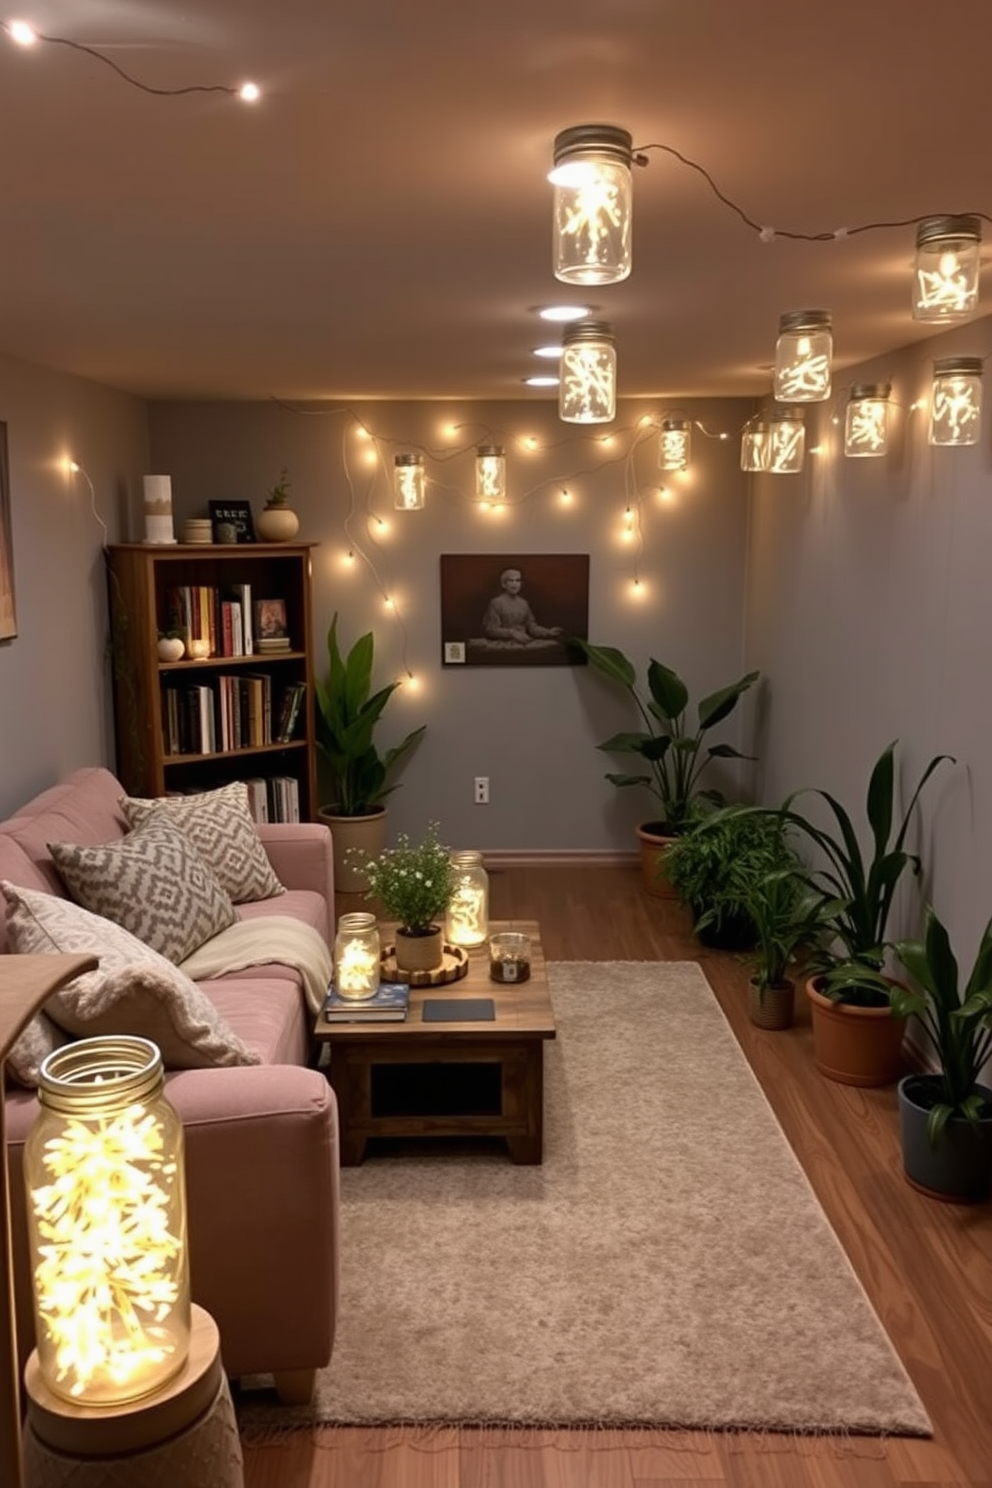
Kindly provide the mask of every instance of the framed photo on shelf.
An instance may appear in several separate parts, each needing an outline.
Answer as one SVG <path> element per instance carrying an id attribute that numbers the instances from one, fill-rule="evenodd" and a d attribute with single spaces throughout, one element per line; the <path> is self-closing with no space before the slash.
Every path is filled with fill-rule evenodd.
<path id="1" fill-rule="evenodd" d="M 486 666 L 565 666 L 586 664 L 586 656 L 579 648 L 568 644 L 569 637 L 588 639 L 589 554 L 526 554 L 440 555 L 442 662 L 445 667 Z"/>
<path id="2" fill-rule="evenodd" d="M 208 503 L 212 529 L 212 539 L 215 544 L 246 543 L 255 542 L 255 530 L 250 503 L 245 501 L 231 501 L 225 502 L 212 500 Z"/>
<path id="3" fill-rule="evenodd" d="M 0 421 L 0 641 L 14 638 L 17 634 L 15 606 L 9 476 L 7 448 L 7 424 Z"/>

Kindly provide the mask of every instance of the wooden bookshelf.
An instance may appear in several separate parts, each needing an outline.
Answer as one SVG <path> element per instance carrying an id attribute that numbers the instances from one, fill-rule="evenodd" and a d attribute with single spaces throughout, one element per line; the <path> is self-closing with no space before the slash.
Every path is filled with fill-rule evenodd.
<path id="1" fill-rule="evenodd" d="M 317 803 L 312 636 L 311 543 L 259 543 L 223 545 L 155 545 L 135 543 L 109 546 L 106 553 L 110 618 L 117 771 L 129 794 L 145 797 L 215 788 L 234 780 L 263 779 L 272 794 L 277 776 L 295 781 L 300 821 L 315 820 Z M 222 655 L 224 629 L 218 609 L 222 600 L 231 600 L 245 584 L 250 587 L 250 603 L 273 598 L 283 601 L 290 647 L 281 652 Z M 211 595 L 198 614 L 214 606 L 213 653 L 202 659 L 160 660 L 157 645 L 160 633 L 175 627 L 175 593 L 184 589 Z M 232 734 L 229 709 L 227 738 L 222 737 L 220 693 L 225 688 L 227 702 L 247 677 L 263 678 L 269 701 L 269 742 L 246 743 L 247 731 Z M 276 738 L 283 699 L 294 684 L 304 684 L 304 696 L 289 740 Z M 210 689 L 203 710 L 177 732 L 175 704 L 170 712 L 168 690 L 174 690 L 191 714 L 194 687 Z M 200 727 L 212 705 L 215 727 L 212 741 Z"/>

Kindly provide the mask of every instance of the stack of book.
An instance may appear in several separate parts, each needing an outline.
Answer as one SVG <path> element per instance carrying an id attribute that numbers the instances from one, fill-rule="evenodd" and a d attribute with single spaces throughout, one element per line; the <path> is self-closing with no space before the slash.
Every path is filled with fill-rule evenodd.
<path id="1" fill-rule="evenodd" d="M 410 988 L 408 984 L 382 981 L 373 997 L 365 1000 L 347 999 L 339 996 L 333 984 L 329 988 L 321 1016 L 325 1022 L 405 1021 L 408 1015 Z"/>

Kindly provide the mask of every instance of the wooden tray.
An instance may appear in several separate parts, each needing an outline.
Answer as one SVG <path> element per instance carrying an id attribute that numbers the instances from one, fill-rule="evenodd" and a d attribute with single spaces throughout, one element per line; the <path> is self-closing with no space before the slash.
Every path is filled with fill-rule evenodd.
<path id="1" fill-rule="evenodd" d="M 408 983 L 411 987 L 429 987 L 447 984 L 466 976 L 469 966 L 468 954 L 463 948 L 448 944 L 443 945 L 441 966 L 427 970 L 410 972 L 397 967 L 395 957 L 395 945 L 389 944 L 383 948 L 380 959 L 382 977 L 386 980 Z"/>

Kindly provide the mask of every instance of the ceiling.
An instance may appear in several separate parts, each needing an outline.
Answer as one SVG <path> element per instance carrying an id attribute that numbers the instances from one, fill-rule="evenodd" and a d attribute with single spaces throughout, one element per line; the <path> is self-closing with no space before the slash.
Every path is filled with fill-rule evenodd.
<path id="1" fill-rule="evenodd" d="M 872 229 L 835 242 L 762 241 L 694 169 L 651 145 L 668 145 L 707 171 L 720 191 L 757 223 L 807 233 L 992 208 L 987 95 L 992 6 L 985 0 L 941 6 L 908 0 L 520 0 L 91 0 L 16 0 L 19 15 L 52 40 L 24 50 L 0 34 L 0 350 L 153 399 L 538 398 L 521 380 L 538 369 L 531 349 L 549 338 L 535 307 L 576 296 L 552 278 L 550 165 L 554 135 L 584 121 L 623 125 L 649 158 L 634 178 L 633 272 L 627 282 L 591 291 L 587 302 L 615 328 L 620 396 L 765 395 L 781 312 L 824 307 L 833 313 L 837 370 L 934 334 L 909 316 L 914 227 Z M 225 92 L 147 93 L 251 78 L 264 89 L 261 102 L 247 106 Z M 93 47 L 136 81 L 130 82 L 78 46 Z"/>

